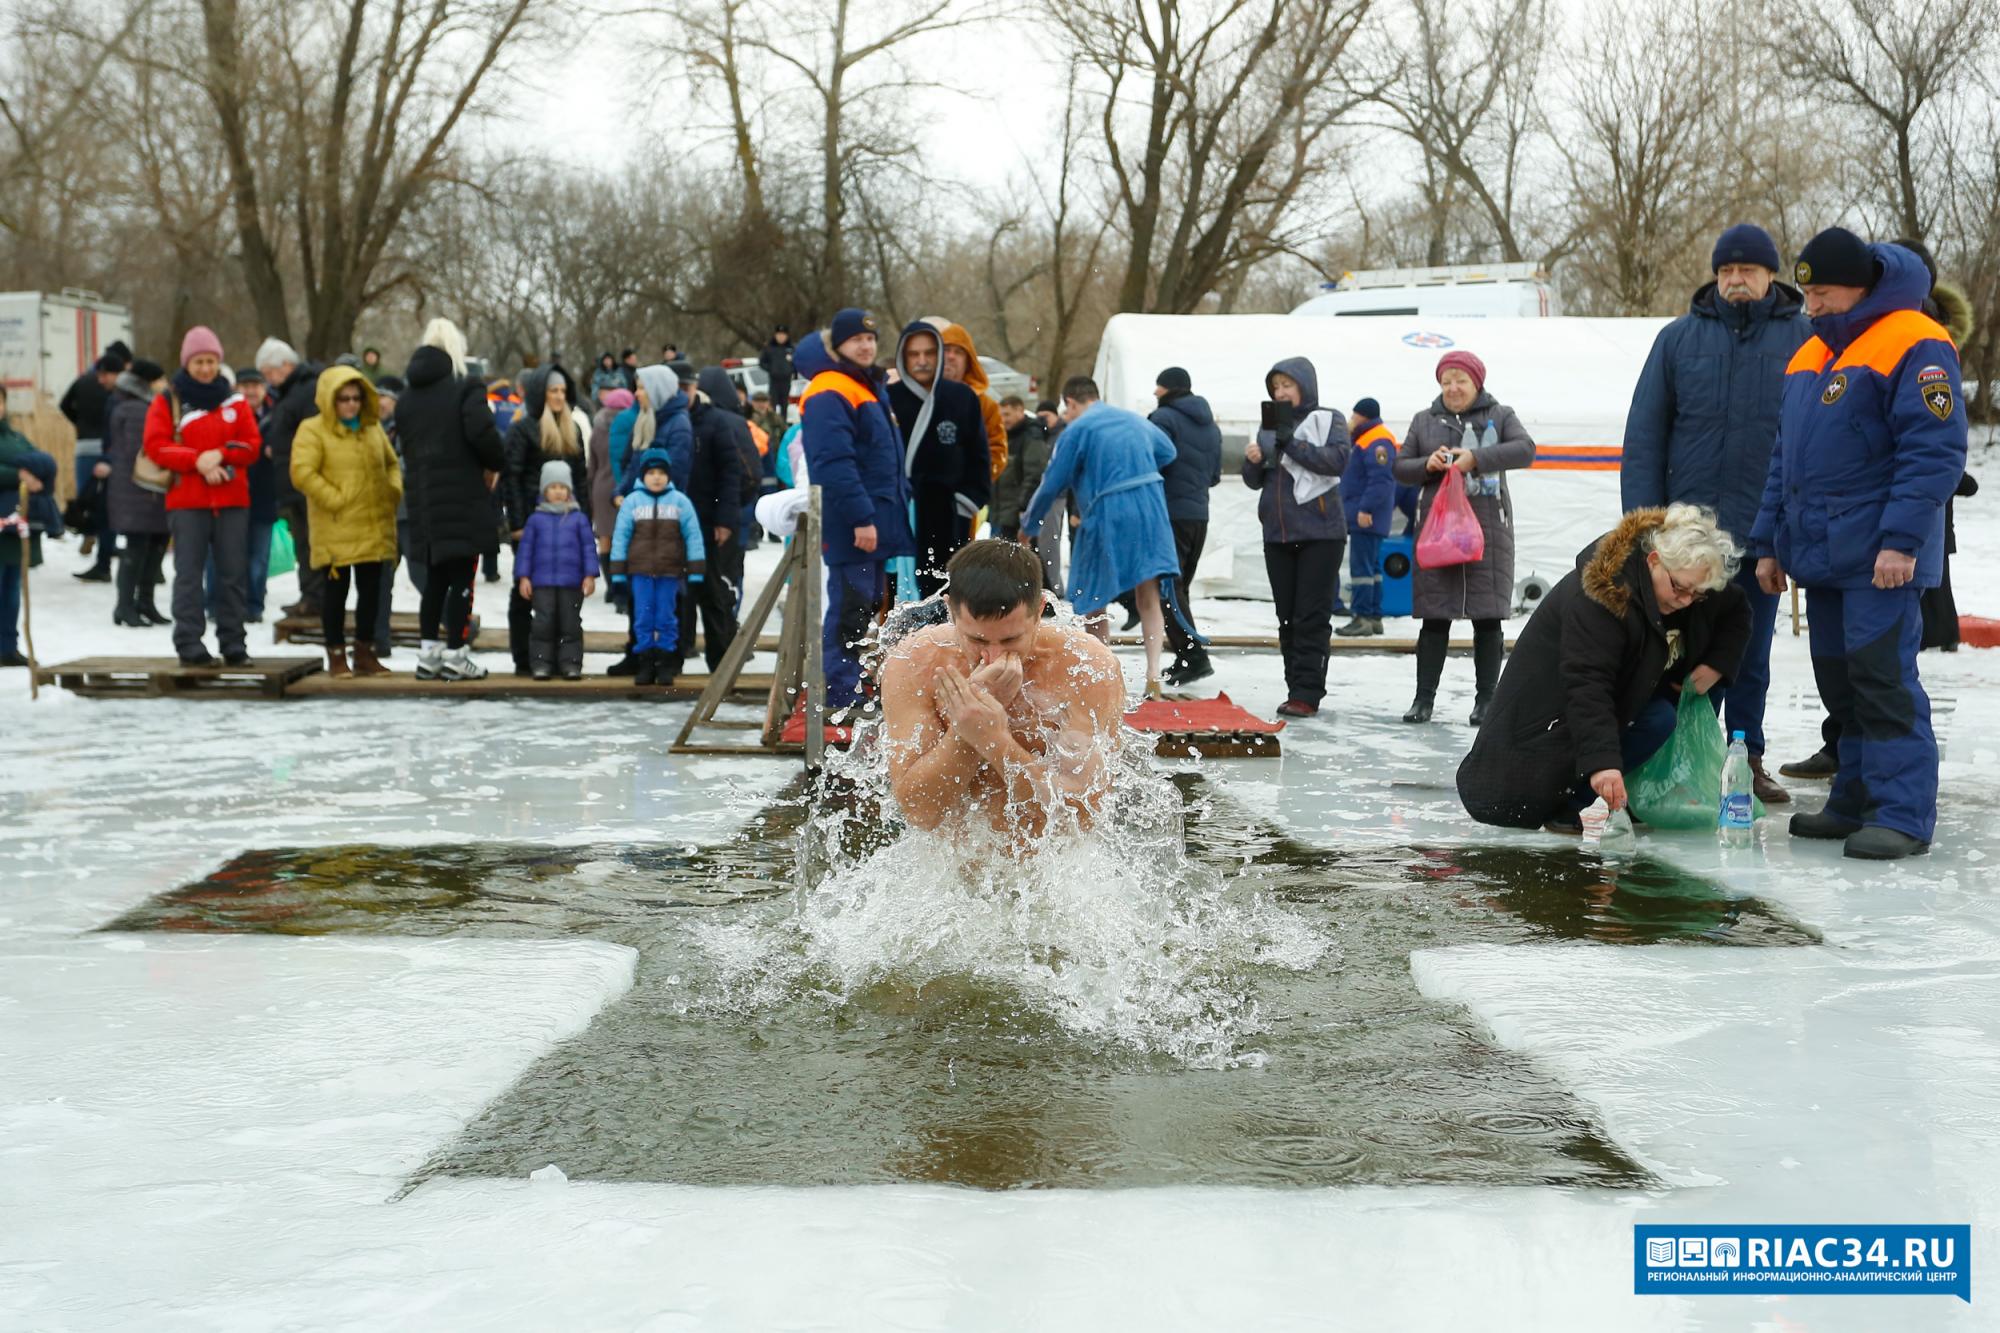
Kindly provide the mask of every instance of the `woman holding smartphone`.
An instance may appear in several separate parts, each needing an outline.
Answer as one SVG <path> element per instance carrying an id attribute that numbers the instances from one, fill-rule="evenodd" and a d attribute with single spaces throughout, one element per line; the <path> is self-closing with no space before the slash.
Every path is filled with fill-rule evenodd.
<path id="1" fill-rule="evenodd" d="M 1262 427 L 1247 448 L 1242 473 L 1245 484 L 1260 492 L 1259 515 L 1264 530 L 1266 566 L 1278 618 L 1279 638 L 1286 676 L 1287 698 L 1276 710 L 1281 717 L 1315 717 L 1325 692 L 1332 614 L 1346 542 L 1345 515 L 1338 488 L 1351 451 L 1345 418 L 1320 404 L 1316 370 L 1305 357 L 1279 361 L 1265 376 L 1269 400 L 1262 405 Z"/>

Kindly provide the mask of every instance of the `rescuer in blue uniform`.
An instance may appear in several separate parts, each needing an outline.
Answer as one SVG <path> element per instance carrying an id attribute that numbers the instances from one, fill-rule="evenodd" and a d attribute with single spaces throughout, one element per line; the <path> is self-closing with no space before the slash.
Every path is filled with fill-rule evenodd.
<path id="1" fill-rule="evenodd" d="M 1928 851 L 1935 830 L 1938 754 L 1917 663 L 1922 631 L 1920 593 L 1941 581 L 1946 504 L 1964 472 L 1969 434 L 1957 353 L 1947 330 L 1920 310 L 1931 283 L 1921 259 L 1901 246 L 1867 243 L 1845 229 L 1830 228 L 1806 243 L 1794 271 L 1815 331 L 1787 368 L 1778 440 L 1750 543 L 1764 590 L 1780 594 L 1788 576 L 1806 589 L 1813 664 L 1822 699 L 1841 729 L 1838 770 L 1824 811 L 1792 816 L 1793 836 L 1845 840 L 1846 856 L 1891 860 Z"/>

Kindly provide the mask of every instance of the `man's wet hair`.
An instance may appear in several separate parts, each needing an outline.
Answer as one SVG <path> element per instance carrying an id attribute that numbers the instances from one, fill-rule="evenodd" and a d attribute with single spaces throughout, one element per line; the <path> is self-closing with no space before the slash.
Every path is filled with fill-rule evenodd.
<path id="1" fill-rule="evenodd" d="M 1063 399 L 1084 404 L 1099 401 L 1100 390 L 1094 380 L 1085 376 L 1075 376 L 1065 382 L 1061 390 Z"/>
<path id="2" fill-rule="evenodd" d="M 1042 567 L 1040 558 L 1033 550 L 1017 542 L 995 539 L 984 539 L 972 541 L 953 555 L 946 567 L 946 597 L 955 609 L 975 619 L 991 619 L 1003 616 L 1022 604 L 1039 607 L 1042 591 Z"/>

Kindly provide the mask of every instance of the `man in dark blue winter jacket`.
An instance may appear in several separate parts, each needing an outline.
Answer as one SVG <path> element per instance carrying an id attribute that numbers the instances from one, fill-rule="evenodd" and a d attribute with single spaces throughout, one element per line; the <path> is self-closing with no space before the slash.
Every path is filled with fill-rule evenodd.
<path id="1" fill-rule="evenodd" d="M 1921 309 L 1932 284 L 1920 257 L 1899 245 L 1868 244 L 1844 229 L 1831 228 L 1807 242 L 1795 270 L 1815 332 L 1787 367 L 1779 439 L 1750 541 L 1765 592 L 1777 595 L 1790 577 L 1807 590 L 1813 668 L 1823 701 L 1839 730 L 1837 771 L 1823 811 L 1793 815 L 1789 828 L 1796 837 L 1843 839 L 1849 858 L 1892 859 L 1928 851 L 1935 829 L 1938 756 L 1928 701 L 1916 671 L 1922 631 L 1920 593 L 1940 583 L 1945 549 L 1945 508 L 1965 471 L 1969 427 L 1957 352 L 1948 332 Z"/>
<path id="2" fill-rule="evenodd" d="M 903 440 L 903 466 L 915 515 L 916 579 L 919 596 L 928 598 L 945 587 L 944 569 L 953 555 L 971 540 L 974 521 L 991 496 L 990 454 L 979 396 L 970 386 L 945 378 L 940 372 L 944 344 L 939 330 L 929 322 L 915 321 L 903 329 L 895 356 L 898 380 L 888 388 L 889 403 Z"/>
<path id="3" fill-rule="evenodd" d="M 1715 279 L 1695 292 L 1689 311 L 1660 332 L 1636 387 L 1624 436 L 1621 487 L 1625 512 L 1683 502 L 1710 508 L 1737 543 L 1746 543 L 1761 500 L 1777 431 L 1787 363 L 1812 332 L 1799 291 L 1775 279 L 1781 263 L 1775 243 L 1762 228 L 1743 222 L 1723 231 L 1711 255 Z M 1725 700 L 1727 728 L 1745 733 L 1756 795 L 1767 804 L 1786 803 L 1790 795 L 1765 772 L 1764 714 L 1770 679 L 1769 658 L 1780 598 L 1760 590 L 1750 561 L 1735 577 L 1751 603 L 1752 633 L 1736 679 L 1714 692 Z"/>
<path id="4" fill-rule="evenodd" d="M 1180 687 L 1215 673 L 1205 647 L 1189 635 L 1194 626 L 1191 587 L 1204 547 L 1209 518 L 1209 491 L 1221 482 L 1222 435 L 1206 399 L 1192 393 L 1189 371 L 1177 366 L 1160 371 L 1154 392 L 1159 405 L 1147 418 L 1169 438 L 1176 450 L 1175 460 L 1162 468 L 1168 514 L 1179 559 L 1180 578 L 1176 589 L 1181 615 L 1167 614 L 1165 630 L 1176 657 L 1164 674 L 1165 683 Z"/>
<path id="5" fill-rule="evenodd" d="M 844 708 L 862 699 L 859 651 L 888 597 L 887 561 L 915 552 L 907 518 L 908 485 L 903 468 L 902 443 L 888 408 L 881 372 L 873 366 L 878 341 L 874 319 L 857 307 L 837 311 L 828 330 L 807 335 L 799 344 L 795 368 L 810 381 L 801 398 L 801 438 L 811 481 L 820 488 L 823 507 L 822 544 L 828 579 L 828 599 L 823 626 L 823 657 L 827 707 Z"/>

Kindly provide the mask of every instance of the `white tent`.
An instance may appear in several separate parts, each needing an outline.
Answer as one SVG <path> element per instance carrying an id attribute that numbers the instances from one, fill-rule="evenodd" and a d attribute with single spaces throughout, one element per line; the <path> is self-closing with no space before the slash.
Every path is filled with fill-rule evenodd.
<path id="1" fill-rule="evenodd" d="M 1510 477 L 1518 525 L 1516 578 L 1535 572 L 1553 581 L 1571 567 L 1577 549 L 1613 523 L 1620 511 L 1617 460 L 1633 387 L 1664 319 L 1300 318 L 1285 315 L 1171 316 L 1119 314 L 1106 324 L 1095 373 L 1104 401 L 1144 413 L 1154 408 L 1153 389 L 1159 370 L 1178 364 L 1189 372 L 1195 392 L 1208 399 L 1228 439 L 1224 484 L 1215 491 L 1208 550 L 1195 590 L 1198 595 L 1267 597 L 1253 495 L 1234 477 L 1244 439 L 1256 428 L 1266 372 L 1277 360 L 1304 355 L 1318 370 L 1321 401 L 1345 413 L 1361 397 L 1375 397 L 1397 438 L 1437 394 L 1433 369 L 1444 350 L 1470 349 L 1487 365 L 1487 385 L 1499 401 L 1513 407 L 1542 449 L 1534 471 Z"/>

